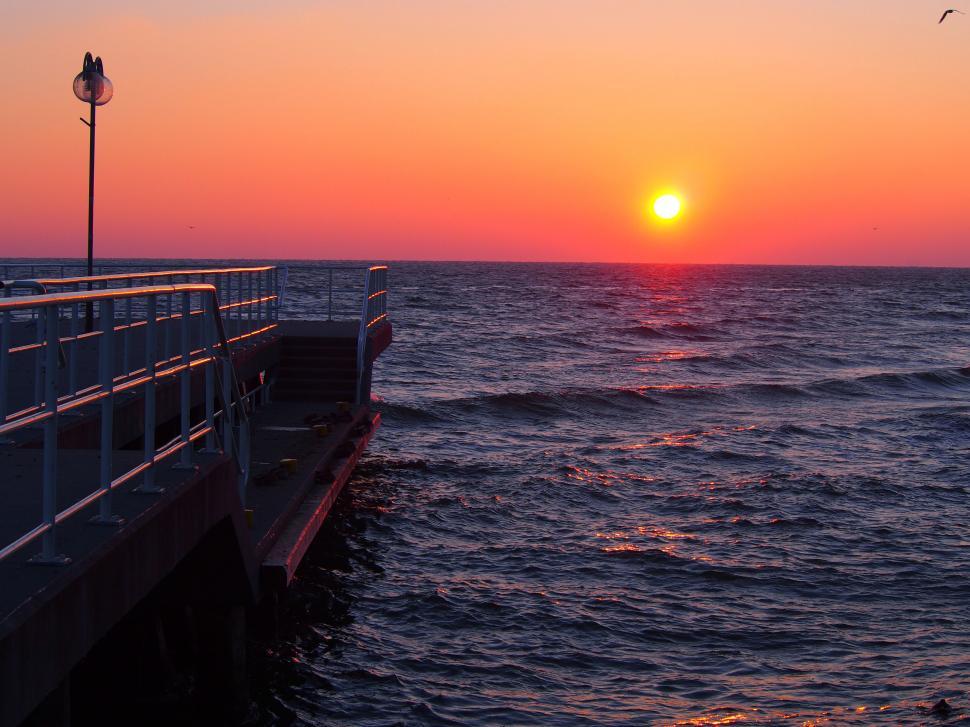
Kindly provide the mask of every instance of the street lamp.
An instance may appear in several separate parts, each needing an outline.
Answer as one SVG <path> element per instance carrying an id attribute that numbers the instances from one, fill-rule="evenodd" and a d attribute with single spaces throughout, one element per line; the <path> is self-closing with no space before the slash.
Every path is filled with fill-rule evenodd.
<path id="1" fill-rule="evenodd" d="M 96 107 L 107 104 L 112 98 L 114 90 L 111 81 L 104 75 L 101 57 L 93 58 L 91 53 L 87 52 L 84 57 L 82 70 L 74 79 L 73 90 L 78 99 L 90 105 L 90 121 L 80 118 L 90 129 L 88 231 L 87 248 L 87 276 L 93 276 L 94 169 L 95 163 L 95 119 Z M 93 305 L 88 303 L 86 313 L 86 329 L 90 333 L 93 323 Z M 87 289 L 92 289 L 89 281 Z"/>

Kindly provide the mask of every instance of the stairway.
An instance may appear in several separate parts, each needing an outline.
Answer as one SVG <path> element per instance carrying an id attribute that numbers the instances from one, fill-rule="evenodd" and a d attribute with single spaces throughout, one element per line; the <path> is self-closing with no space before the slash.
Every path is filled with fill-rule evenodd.
<path id="1" fill-rule="evenodd" d="M 304 400 L 334 402 L 342 401 L 353 402 L 357 399 L 357 338 L 341 338 L 283 335 L 281 353 L 273 395 L 276 399 L 286 401 Z"/>

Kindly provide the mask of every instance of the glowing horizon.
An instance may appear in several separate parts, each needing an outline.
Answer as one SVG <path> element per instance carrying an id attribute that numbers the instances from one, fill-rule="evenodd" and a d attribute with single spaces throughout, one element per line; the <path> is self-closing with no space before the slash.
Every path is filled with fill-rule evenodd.
<path id="1" fill-rule="evenodd" d="M 85 111 L 69 88 L 86 50 L 102 57 L 116 97 L 98 113 L 96 252 L 103 257 L 195 257 L 920 265 L 970 266 L 970 216 L 966 211 L 970 141 L 962 132 L 970 112 L 963 79 L 970 66 L 970 18 L 956 16 L 941 27 L 936 9 L 902 1 L 795 0 L 782 7 L 763 1 L 714 2 L 554 2 L 466 4 L 422 1 L 405 6 L 384 0 L 363 6 L 291 0 L 268 7 L 255 2 L 144 2 L 136 9 L 114 0 L 81 17 L 60 0 L 37 7 L 4 9 L 0 59 L 23 80 L 0 127 L 6 169 L 0 201 L 6 256 L 82 256 L 85 242 L 87 153 Z M 667 189 L 690 201 L 674 224 L 650 224 L 643 207 Z"/>

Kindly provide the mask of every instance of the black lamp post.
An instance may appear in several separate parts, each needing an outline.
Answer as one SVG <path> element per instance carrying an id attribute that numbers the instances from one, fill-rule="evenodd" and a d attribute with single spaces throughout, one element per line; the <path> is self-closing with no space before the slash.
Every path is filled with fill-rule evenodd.
<path id="1" fill-rule="evenodd" d="M 113 83 L 104 75 L 101 57 L 93 58 L 91 53 L 87 52 L 84 57 L 82 71 L 74 78 L 73 89 L 78 99 L 90 105 L 90 121 L 80 118 L 89 127 L 90 133 L 89 168 L 89 194 L 87 256 L 87 276 L 93 276 L 93 244 L 94 198 L 95 136 L 95 121 L 96 107 L 107 104 L 113 96 Z M 86 313 L 86 328 L 90 333 L 93 323 L 93 305 L 88 303 Z M 88 283 L 88 290 L 92 285 Z"/>

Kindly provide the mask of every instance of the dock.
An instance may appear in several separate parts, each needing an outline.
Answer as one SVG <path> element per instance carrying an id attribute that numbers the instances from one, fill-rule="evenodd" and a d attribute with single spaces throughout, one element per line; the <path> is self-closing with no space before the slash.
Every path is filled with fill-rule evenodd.
<path id="1" fill-rule="evenodd" d="M 210 693 L 216 719 L 226 719 L 244 698 L 246 622 L 272 613 L 381 421 L 369 405 L 374 363 L 391 342 L 386 266 L 316 268 L 323 283 L 306 319 L 285 318 L 287 271 L 279 266 L 164 270 L 111 270 L 95 276 L 11 277 L 11 266 L 0 266 L 7 277 L 0 292 L 0 662 L 0 727 L 24 724 L 67 725 L 80 714 L 98 714 L 111 723 L 113 696 L 130 687 L 133 671 L 165 671 L 167 647 L 130 653 L 133 633 L 164 633 L 163 614 L 189 614 L 200 668 L 199 689 Z M 353 300 L 351 313 L 335 311 L 334 294 Z M 160 662 L 132 667 L 129 659 Z"/>

